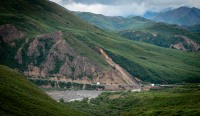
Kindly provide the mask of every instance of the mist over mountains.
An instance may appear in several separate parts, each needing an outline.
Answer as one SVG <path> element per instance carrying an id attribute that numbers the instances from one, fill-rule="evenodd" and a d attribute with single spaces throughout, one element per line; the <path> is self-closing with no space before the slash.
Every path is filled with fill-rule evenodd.
<path id="1" fill-rule="evenodd" d="M 167 12 L 162 12 L 157 14 L 150 18 L 153 20 L 159 22 L 163 22 L 171 24 L 183 25 L 190 26 L 198 24 L 200 24 L 200 9 L 193 7 L 194 8 L 185 7 L 181 7 L 173 10 L 165 11 Z"/>

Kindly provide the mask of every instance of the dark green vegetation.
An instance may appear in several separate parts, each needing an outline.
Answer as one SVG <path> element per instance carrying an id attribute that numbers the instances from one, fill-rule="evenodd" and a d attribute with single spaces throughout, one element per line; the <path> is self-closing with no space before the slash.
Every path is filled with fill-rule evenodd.
<path id="1" fill-rule="evenodd" d="M 74 14 L 78 16 L 82 19 L 102 29 L 110 31 L 116 31 L 128 29 L 145 29 L 147 27 L 152 26 L 150 25 L 154 22 L 152 21 L 148 20 L 138 16 L 136 17 L 126 17 L 128 18 L 118 16 L 114 17 L 105 16 L 100 14 L 96 14 L 85 12 L 73 12 Z"/>
<path id="2" fill-rule="evenodd" d="M 127 29 L 133 29 L 131 28 L 138 29 L 142 29 L 147 26 L 144 25 L 146 25 L 152 22 L 152 21 L 145 19 L 141 17 L 132 17 L 126 18 L 119 16 L 113 17 L 105 16 L 100 14 L 96 14 L 85 12 L 73 12 L 74 14 L 78 16 L 82 19 L 102 29 L 109 31 L 117 31 Z"/>
<path id="3" fill-rule="evenodd" d="M 194 82 L 199 82 L 200 68 L 200 53 L 195 53 L 187 52 L 164 48 L 141 42 L 127 40 L 115 34 L 104 31 L 83 21 L 69 12 L 65 9 L 53 3 L 49 2 L 45 0 L 2 0 L 0 5 L 0 25 L 9 23 L 15 25 L 19 29 L 25 33 L 25 38 L 32 38 L 39 34 L 54 32 L 60 30 L 63 32 L 63 37 L 70 45 L 74 50 L 82 55 L 87 57 L 93 62 L 107 70 L 108 65 L 96 48 L 97 46 L 103 48 L 106 52 L 110 54 L 114 61 L 119 64 L 134 76 L 136 76 L 144 81 L 147 81 L 159 83 L 171 83 Z M 164 34 L 162 33 L 171 34 L 181 34 L 190 36 L 193 40 L 200 41 L 198 37 L 190 33 L 187 33 L 188 31 L 181 29 L 174 25 L 168 25 L 161 23 L 148 23 L 152 21 L 150 21 L 139 17 L 135 17 L 128 21 L 127 26 L 131 23 L 135 28 L 140 29 L 147 27 L 144 29 L 154 32 Z M 3 52 L 1 55 L 1 64 L 7 65 L 13 68 L 21 68 L 14 64 L 15 59 L 11 60 L 3 58 L 4 54 Z M 17 49 L 12 47 L 8 50 L 15 50 Z M 8 53 L 7 49 L 3 49 L 7 52 L 4 53 Z M 72 61 L 74 58 L 69 56 Z M 9 57 L 13 54 L 8 54 Z M 121 20 L 115 19 L 119 22 Z"/>
<path id="4" fill-rule="evenodd" d="M 184 44 L 184 40 L 180 37 L 175 37 L 174 35 L 160 34 L 156 34 L 148 32 L 142 31 L 137 31 L 123 30 L 125 31 L 120 31 L 119 34 L 120 35 L 128 39 L 133 40 L 145 42 L 159 46 L 163 47 L 170 48 L 171 45 L 174 44 L 178 43 L 179 42 L 183 42 Z M 187 44 L 185 41 L 185 45 L 187 49 Z M 189 50 L 191 49 L 189 48 L 188 48 Z"/>
<path id="5" fill-rule="evenodd" d="M 163 23 L 159 23 L 139 17 L 125 17 L 127 18 L 121 17 L 111 17 L 95 14 L 84 12 L 83 13 L 79 12 L 74 12 L 74 14 L 75 14 L 84 20 L 96 26 L 105 30 L 112 31 L 114 31 L 123 37 L 128 38 L 126 39 L 141 41 L 149 43 L 163 47 L 165 47 L 169 48 L 171 44 L 176 44 L 180 42 L 183 42 L 183 39 L 177 38 L 175 36 L 179 35 L 185 36 L 197 42 L 198 43 L 200 43 L 200 39 L 198 34 L 190 31 L 189 29 L 183 29 L 183 28 L 176 25 L 171 25 Z M 187 44 L 185 46 L 187 49 Z"/>
<path id="6" fill-rule="evenodd" d="M 0 37 L 0 47 L 1 45 L 0 52 L 0 57 L 1 55 L 0 60 L 0 64 L 7 65 L 5 66 L 15 67 L 17 63 L 18 62 L 14 59 L 13 55 L 14 57 L 17 51 L 17 47 L 18 49 L 22 44 L 24 41 L 23 39 L 19 40 L 17 40 L 15 41 L 16 45 L 17 46 L 12 47 L 3 41 L 2 37 Z"/>
<path id="7" fill-rule="evenodd" d="M 59 82 L 50 80 L 45 79 L 47 80 L 41 79 L 29 79 L 29 80 L 38 86 L 51 86 L 52 88 L 56 88 L 62 90 L 71 90 L 69 89 L 76 90 L 84 90 L 82 89 L 87 90 L 91 90 L 102 89 L 106 88 L 102 85 L 90 84 L 84 84 L 72 82 L 68 82 L 60 81 Z"/>
<path id="8" fill-rule="evenodd" d="M 186 36 L 199 43 L 200 43 L 200 39 L 198 35 L 189 31 L 186 30 L 176 25 L 171 25 L 163 23 L 159 23 L 140 17 L 126 17 L 128 18 L 120 17 L 110 17 L 96 14 L 84 12 L 83 13 L 79 12 L 73 12 L 74 14 L 78 16 L 82 19 L 96 26 L 105 30 L 112 31 L 129 31 L 127 32 L 134 31 L 141 31 L 141 33 L 159 34 L 163 37 L 159 39 L 161 39 L 167 41 L 168 41 L 169 36 L 173 37 L 175 35 L 182 35 Z M 120 32 L 119 34 L 121 35 Z M 163 41 L 162 43 L 164 43 Z"/>
<path id="9" fill-rule="evenodd" d="M 136 47 L 137 50 L 133 52 L 135 53 L 129 54 L 124 51 L 117 53 L 114 50 L 110 52 L 113 52 L 110 57 L 113 58 L 114 61 L 119 64 L 123 67 L 130 73 L 135 76 L 136 76 L 145 81 L 157 83 L 168 83 L 195 82 L 199 82 L 199 69 L 194 67 L 198 67 L 195 63 L 199 62 L 199 55 L 194 53 L 189 53 L 172 50 L 166 51 L 166 49 L 156 47 L 146 44 L 141 43 L 134 47 Z M 187 62 L 187 57 L 191 60 L 192 56 L 194 58 L 192 62 L 191 61 Z M 125 58 L 121 55 L 119 54 L 123 54 L 127 56 L 127 58 Z M 196 72 L 192 74 L 191 71 L 194 72 L 192 71 Z M 190 67 L 189 64 L 193 64 Z M 164 55 L 167 54 L 168 56 Z M 137 49 L 138 46 L 139 49 Z M 132 60 L 135 59 L 134 61 Z"/>
<path id="10" fill-rule="evenodd" d="M 61 29 L 64 34 L 63 36 L 66 40 L 76 51 L 77 52 L 84 56 L 85 55 L 102 67 L 106 67 L 106 63 L 99 54 L 97 54 L 86 45 L 79 41 L 75 40 L 75 35 L 79 35 L 77 33 L 87 32 L 86 33 L 90 32 L 90 35 L 99 31 L 100 30 L 95 27 L 90 25 L 91 24 L 86 23 L 72 14 L 67 10 L 62 7 L 61 7 L 54 3 L 50 2 L 46 0 L 18 0 L 14 1 L 10 0 L 2 0 L 4 1 L 0 1 L 1 8 L 0 9 L 1 13 L 0 14 L 1 21 L 0 19 L 0 25 L 7 24 L 12 24 L 25 33 L 25 37 L 23 38 L 29 38 L 29 42 L 31 42 L 37 35 L 42 34 L 59 31 L 60 31 Z M 18 48 L 24 43 L 19 43 L 16 47 L 7 46 L 10 48 L 8 49 L 4 47 L 2 48 L 5 50 L 1 50 L 1 56 L 5 56 L 6 53 L 10 59 L 8 59 L 5 57 L 1 57 L 2 61 L 1 64 L 3 64 L 12 67 L 16 67 L 16 64 L 14 64 L 15 59 L 12 57 L 16 52 L 17 48 Z M 26 51 L 28 47 L 25 43 L 24 49 L 22 50 L 22 54 L 26 54 Z M 32 59 L 30 58 L 23 57 L 25 61 L 29 62 Z M 39 60 L 39 62 L 45 59 L 41 54 L 41 57 L 37 60 Z M 27 65 L 25 66 L 21 66 L 16 68 L 24 69 Z M 69 56 L 70 61 L 73 61 L 73 56 Z M 23 41 L 25 39 L 21 38 L 21 41 Z M 23 7 L 18 7 L 18 6 L 22 6 Z M 46 58 L 45 53 L 43 56 L 45 56 Z M 13 53 L 13 54 L 9 54 L 9 53 Z M 92 36 L 95 37 L 95 35 Z M 89 42 L 88 45 L 90 44 Z"/>
<path id="11" fill-rule="evenodd" d="M 7 67 L 0 65 L 0 94 L 1 92 L 0 101 L 0 115 L 3 116 L 11 115 L 24 116 L 38 115 L 42 116 L 47 115 L 59 116 L 66 115 L 64 116 L 70 115 L 68 116 L 75 115 L 73 116 L 81 115 L 85 115 L 81 113 L 71 109 L 69 107 L 65 106 L 62 104 L 58 103 L 52 99 L 46 94 L 45 93 L 30 82 L 22 75 L 15 71 Z"/>
<path id="12" fill-rule="evenodd" d="M 69 11 L 61 7 L 54 3 L 50 2 L 46 0 L 18 0 L 14 1 L 10 0 L 1 0 L 1 9 L 0 7 L 1 12 L 0 17 L 1 17 L 0 24 L 5 24 L 10 23 L 16 26 L 21 30 L 24 32 L 27 32 L 27 34 L 38 34 L 51 32 L 60 30 L 64 28 L 79 29 L 84 29 L 91 28 L 91 26 L 85 23 L 71 14 Z M 84 27 L 80 27 L 79 25 L 85 25 Z"/>
<path id="13" fill-rule="evenodd" d="M 182 51 L 159 47 L 157 46 L 137 41 L 127 40 L 113 33 L 107 32 L 85 22 L 72 14 L 66 9 L 46 0 L 0 0 L 0 25 L 9 24 L 15 25 L 19 30 L 23 32 L 25 36 L 15 41 L 16 46 L 11 46 L 4 42 L 0 36 L 0 63 L 22 71 L 27 68 L 27 65 L 33 60 L 32 57 L 27 57 L 27 51 L 29 43 L 37 36 L 43 34 L 60 31 L 62 32 L 62 36 L 73 49 L 82 56 L 86 57 L 92 62 L 106 70 L 109 70 L 108 65 L 103 57 L 99 53 L 97 47 L 101 47 L 113 60 L 127 70 L 131 74 L 146 82 L 163 83 L 182 83 L 189 82 L 193 83 L 200 82 L 200 53 Z M 199 86 L 194 86 L 162 90 L 163 91 L 156 91 L 136 93 L 125 92 L 111 93 L 104 93 L 97 98 L 92 100 L 88 104 L 87 98 L 81 102 L 75 102 L 64 105 L 56 102 L 35 86 L 28 81 L 20 74 L 4 66 L 0 66 L 0 91 L 1 95 L 0 100 L 0 114 L 3 115 L 73 115 L 84 115 L 70 109 L 76 109 L 92 115 L 143 115 L 183 115 L 195 115 L 199 114 L 200 98 Z M 122 17 L 116 17 L 113 22 L 117 22 L 111 29 L 117 28 L 128 29 L 128 27 L 137 30 L 155 34 L 177 35 L 183 35 L 189 37 L 196 42 L 200 42 L 199 37 L 195 34 L 180 28 L 175 25 L 169 25 L 162 23 L 157 23 L 138 17 L 130 18 L 125 25 L 118 25 L 123 23 Z M 59 86 L 64 89 L 68 89 L 72 86 L 76 86 L 79 90 L 84 85 L 59 82 L 43 80 L 44 81 L 32 81 L 39 85 L 44 85 Z M 14 57 L 20 46 L 23 46 L 22 53 L 24 64 L 22 65 L 18 65 L 16 59 Z M 34 65 L 41 65 L 47 55 L 41 51 L 39 51 L 40 56 L 34 61 Z M 53 44 L 47 41 L 48 39 L 44 38 L 44 40 L 40 39 L 45 46 L 45 50 L 49 50 Z M 55 68 L 52 73 L 58 72 L 59 67 L 64 63 L 59 60 L 61 59 L 56 59 Z M 85 85 L 85 89 L 95 89 L 97 86 L 89 85 Z M 74 56 L 67 54 L 69 61 L 74 61 Z M 68 67 L 73 72 L 75 71 L 74 67 Z M 83 72 L 78 78 L 83 78 Z M 104 22 L 106 25 L 111 23 Z M 89 74 L 88 79 L 92 78 Z"/>
<path id="14" fill-rule="evenodd" d="M 84 100 L 80 102 L 78 101 L 67 103 L 66 104 L 72 106 L 70 107 L 84 112 L 86 112 L 92 114 L 90 115 L 99 116 L 115 116 L 120 115 L 124 116 L 145 115 L 149 115 L 153 116 L 158 115 L 167 115 L 165 116 L 174 115 L 186 115 L 195 116 L 199 115 L 200 111 L 200 86 L 196 85 L 187 85 L 187 86 L 172 88 L 168 88 L 161 90 L 154 90 L 147 92 L 107 92 L 103 93 L 98 97 L 94 99 L 91 99 L 89 103 L 88 104 L 88 99 L 84 99 Z"/>
<path id="15" fill-rule="evenodd" d="M 188 26 L 183 26 L 184 29 L 185 27 L 185 29 L 190 31 L 193 32 L 200 33 L 200 24 L 196 24 L 198 25 Z"/>

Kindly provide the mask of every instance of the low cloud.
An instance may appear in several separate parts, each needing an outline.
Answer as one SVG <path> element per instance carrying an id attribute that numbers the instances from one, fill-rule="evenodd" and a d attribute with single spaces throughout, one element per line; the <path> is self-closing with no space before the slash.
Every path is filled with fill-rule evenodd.
<path id="1" fill-rule="evenodd" d="M 97 14 L 103 14 L 107 16 L 126 16 L 131 14 L 134 15 L 142 15 L 146 10 L 144 5 L 138 6 L 138 5 L 134 3 L 127 5 L 111 5 L 95 4 L 90 5 L 78 3 L 70 3 L 72 4 L 68 4 L 64 5 L 64 7 L 72 11 L 90 12 Z"/>
<path id="2" fill-rule="evenodd" d="M 181 6 L 195 7 L 200 8 L 200 4 L 199 0 L 166 0 L 168 1 L 160 0 L 50 0 L 57 3 L 63 6 L 69 10 L 74 11 L 87 12 L 91 12 L 97 14 L 102 14 L 108 16 L 121 16 L 138 15 L 142 16 L 145 12 L 149 11 L 158 12 L 168 8 L 177 8 Z"/>

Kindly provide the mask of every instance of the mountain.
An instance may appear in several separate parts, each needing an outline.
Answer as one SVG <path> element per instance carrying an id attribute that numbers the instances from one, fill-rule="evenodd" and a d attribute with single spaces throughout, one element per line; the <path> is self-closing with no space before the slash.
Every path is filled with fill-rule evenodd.
<path id="1" fill-rule="evenodd" d="M 113 31 L 115 32 L 127 30 L 144 31 L 146 31 L 156 33 L 158 34 L 181 35 L 187 36 L 193 40 L 194 40 L 199 43 L 200 43 L 199 37 L 197 36 L 193 33 L 191 33 L 187 30 L 182 28 L 182 26 L 179 26 L 175 24 L 170 24 L 152 21 L 153 20 L 146 19 L 139 16 L 129 17 L 111 16 L 105 16 L 100 14 L 96 14 L 87 12 L 71 12 L 74 14 L 78 16 L 85 21 L 102 29 L 105 30 L 113 32 Z M 164 14 L 164 13 L 172 11 L 173 10 L 167 10 L 157 14 L 156 16 L 160 14 Z M 151 13 L 152 12 L 147 12 L 147 14 L 151 14 Z M 178 17 L 180 15 L 174 15 Z M 156 14 L 157 13 L 152 13 L 152 14 Z M 184 6 L 183 8 L 185 8 Z"/>
<path id="2" fill-rule="evenodd" d="M 11 2 L 3 1 L 1 9 L 2 10 L 8 9 L 6 14 L 1 14 L 3 20 L 1 20 L 2 25 L 0 26 L 1 42 L 1 55 L 5 57 L 1 57 L 1 64 L 7 65 L 18 69 L 23 72 L 24 75 L 29 76 L 31 80 L 40 80 L 46 82 L 46 79 L 42 79 L 39 77 L 47 77 L 49 81 L 47 85 L 59 85 L 56 87 L 63 87 L 62 84 L 64 82 L 69 82 L 73 85 L 82 89 L 85 84 L 95 84 L 98 82 L 108 85 L 111 83 L 126 84 L 130 84 L 138 86 L 133 77 L 120 67 L 114 64 L 110 65 L 108 60 L 100 53 L 100 46 L 90 43 L 93 41 L 87 41 L 84 36 L 88 37 L 85 33 L 92 32 L 88 34 L 90 35 L 95 34 L 91 37 L 97 37 L 98 33 L 103 33 L 95 27 L 88 24 L 84 22 L 70 13 L 65 9 L 59 6 L 54 3 L 46 1 L 47 0 L 41 1 L 37 0 L 33 1 L 18 0 L 18 1 Z M 13 7 L 17 4 L 21 4 L 25 7 L 19 8 Z M 114 85 L 113 84 L 113 88 L 118 88 L 118 86 Z M 88 44 L 84 44 L 80 40 L 84 41 Z M 111 89 L 110 85 L 107 89 Z"/>
<path id="3" fill-rule="evenodd" d="M 0 64 L 5 65 L 17 70 L 27 76 L 29 80 L 35 83 L 41 87 L 49 88 L 54 87 L 65 89 L 97 89 L 118 90 L 139 88 L 138 82 L 165 83 L 199 82 L 200 66 L 200 54 L 197 52 L 195 53 L 165 48 L 142 42 L 134 41 L 126 39 L 114 33 L 100 29 L 82 20 L 66 9 L 52 2 L 45 0 L 17 0 L 13 1 L 9 0 L 2 0 L 0 6 L 0 41 Z M 155 33 L 188 36 L 195 41 L 200 40 L 196 36 L 181 28 L 161 23 L 157 23 L 140 17 L 135 17 L 126 21 L 124 28 L 132 26 L 140 30 L 148 30 L 148 32 Z M 119 23 L 112 27 L 112 28 L 121 23 L 121 18 L 114 19 Z M 134 19 L 136 25 L 130 25 Z M 100 85 L 96 84 L 100 81 Z"/>
<path id="4" fill-rule="evenodd" d="M 85 12 L 73 12 L 74 14 L 78 16 L 82 19 L 102 29 L 109 31 L 117 31 L 127 29 L 133 29 L 131 28 L 138 29 L 142 29 L 146 26 L 144 25 L 148 25 L 151 21 L 138 16 L 134 17 L 129 17 L 125 18 L 127 17 L 115 16 L 105 16 L 100 14 L 96 14 Z"/>
<path id="5" fill-rule="evenodd" d="M 145 31 L 139 31 L 127 30 L 123 30 L 125 31 L 120 31 L 118 34 L 127 39 L 132 40 L 140 41 L 145 42 L 159 46 L 163 47 L 176 49 L 186 51 L 192 51 L 197 52 L 195 51 L 200 51 L 200 44 L 192 40 L 186 36 L 178 35 L 171 35 L 157 34 Z"/>
<path id="6" fill-rule="evenodd" d="M 181 7 L 173 10 L 170 10 L 165 12 L 159 13 L 153 18 L 154 21 L 161 22 L 165 22 L 170 24 L 174 24 L 183 25 L 189 26 L 197 24 L 200 24 L 200 9 L 195 8 L 193 7 L 194 8 L 185 7 Z"/>
<path id="7" fill-rule="evenodd" d="M 5 66 L 0 65 L 0 93 L 1 91 L 0 101 L 1 105 L 0 106 L 0 115 L 2 116 L 13 115 L 17 116 L 38 115 L 46 115 L 63 116 L 67 116 L 86 115 L 82 113 L 71 109 L 67 106 L 60 103 L 58 103 L 52 99 L 45 93 L 29 81 L 21 74 L 16 71 Z"/>
<path id="8" fill-rule="evenodd" d="M 84 20 L 102 29 L 110 31 L 114 31 L 118 33 L 121 36 L 131 40 L 137 40 L 149 43 L 163 47 L 179 49 L 189 51 L 199 51 L 200 45 L 199 46 L 200 40 L 200 39 L 198 35 L 195 34 L 197 33 L 192 33 L 187 30 L 183 29 L 183 28 L 176 25 L 171 25 L 163 23 L 157 23 L 153 21 L 139 17 L 110 17 L 97 14 L 95 14 L 84 12 L 75 12 L 73 13 L 77 15 Z"/>
<path id="9" fill-rule="evenodd" d="M 155 12 L 149 11 L 145 13 L 142 17 L 147 19 L 151 19 L 157 15 L 157 13 Z"/>
<path id="10" fill-rule="evenodd" d="M 183 28 L 189 31 L 199 33 L 200 31 L 200 24 L 195 24 L 197 25 L 189 26 L 182 26 Z"/>

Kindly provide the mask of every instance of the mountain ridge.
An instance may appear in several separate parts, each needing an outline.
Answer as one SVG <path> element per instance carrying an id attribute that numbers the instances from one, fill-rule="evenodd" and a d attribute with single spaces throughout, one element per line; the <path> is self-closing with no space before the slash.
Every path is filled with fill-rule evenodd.
<path id="1" fill-rule="evenodd" d="M 187 7 L 179 7 L 179 8 L 172 10 L 167 11 L 162 13 L 158 13 L 154 18 L 151 18 L 155 21 L 160 22 L 164 22 L 172 24 L 176 24 L 181 25 L 191 26 L 196 24 L 200 24 L 200 9 L 194 8 L 196 7 L 191 8 Z"/>
<path id="2" fill-rule="evenodd" d="M 76 80 L 81 79 L 85 73 L 83 64 L 88 67 L 86 78 L 90 82 L 98 77 L 104 77 L 105 73 L 96 73 L 99 69 L 110 73 L 113 71 L 117 73 L 115 68 L 110 66 L 109 65 L 104 57 L 100 54 L 99 47 L 117 64 L 129 73 L 134 79 L 138 78 L 144 82 L 159 83 L 171 83 L 194 82 L 199 82 L 199 53 L 195 53 L 164 48 L 146 43 L 126 39 L 121 37 L 115 33 L 105 31 L 95 26 L 93 26 L 70 13 L 69 11 L 52 2 L 36 0 L 19 0 L 11 1 L 3 1 L 0 8 L 0 25 L 11 24 L 15 26 L 18 30 L 23 32 L 24 36 L 11 42 L 14 42 L 13 46 L 3 41 L 1 34 L 0 53 L 0 64 L 5 65 L 23 72 L 31 65 L 29 69 L 34 70 L 36 66 L 42 69 L 45 69 L 47 77 L 44 78 L 40 76 L 37 77 L 37 83 L 43 86 L 52 87 L 55 85 L 57 87 L 61 87 L 64 89 L 70 89 L 68 84 L 73 85 L 75 83 L 68 83 L 64 81 L 66 83 L 57 83 L 56 81 L 60 79 L 69 78 Z M 168 34 L 176 33 L 175 30 L 178 29 L 179 34 L 179 28 L 169 26 L 162 23 L 155 23 L 158 28 L 152 27 L 150 28 L 151 32 L 164 33 L 164 29 L 168 30 Z M 55 40 L 59 40 L 54 37 L 55 32 L 61 32 L 62 32 L 62 41 L 55 45 Z M 56 75 L 58 71 L 60 73 L 62 72 L 68 76 L 62 76 Z M 17 55 L 17 53 L 20 49 L 23 51 L 21 55 Z M 14 56 L 18 59 L 22 56 L 22 65 L 20 60 L 16 60 Z M 113 75 L 108 75 L 108 79 L 112 80 Z M 50 50 L 56 46 L 56 49 L 49 53 Z M 75 56 L 70 49 L 73 49 L 76 54 Z M 83 85 L 76 84 L 80 89 Z M 20 4 L 24 7 L 15 7 Z M 140 20 L 138 17 L 131 20 Z M 47 75 L 52 75 L 55 74 L 55 78 Z M 66 67 L 62 68 L 63 62 Z M 145 24 L 146 20 L 140 22 Z M 118 17 L 116 20 L 121 23 Z M 83 60 L 86 57 L 89 60 Z M 76 71 L 76 74 L 71 73 Z M 81 75 L 79 77 L 75 74 Z M 76 59 L 82 59 L 82 60 L 75 60 Z M 99 67 L 97 68 L 91 68 L 93 67 Z M 48 63 L 52 61 L 52 63 Z"/>
<path id="3" fill-rule="evenodd" d="M 32 40 L 25 43 L 17 50 L 17 54 L 15 56 L 15 60 L 17 60 L 19 69 L 23 72 L 24 75 L 37 78 L 40 77 L 44 78 L 49 77 L 59 77 L 59 80 L 66 82 L 74 82 L 84 84 L 88 84 L 95 83 L 99 82 L 104 84 L 105 85 L 110 85 L 108 84 L 113 83 L 122 84 L 120 85 L 126 84 L 130 85 L 129 83 L 138 85 L 136 84 L 138 83 L 131 80 L 128 80 L 122 71 L 118 70 L 114 70 L 111 68 L 116 66 L 106 66 L 110 69 L 102 69 L 104 68 L 98 66 L 97 64 L 86 57 L 82 56 L 73 49 L 62 36 L 63 33 L 60 31 L 56 32 L 42 35 L 38 35 Z M 4 37 L 3 36 L 3 40 L 7 37 L 9 40 L 9 35 Z M 11 25 L 10 26 L 12 27 L 17 31 L 15 27 Z M 5 30 L 4 29 L 6 28 L 3 28 L 0 32 Z M 12 36 L 16 36 L 15 32 Z M 54 78 L 54 80 L 58 80 L 57 78 Z M 8 30 L 12 32 L 14 31 L 12 30 Z M 132 77 L 127 77 L 130 78 L 134 78 Z M 107 89 L 106 86 L 105 89 Z M 6 32 L 9 33 L 11 32 Z M 5 42 L 7 41 L 2 41 Z"/>
<path id="4" fill-rule="evenodd" d="M 177 25 L 171 25 L 163 23 L 159 23 L 137 16 L 124 18 L 126 17 L 109 17 L 98 14 L 89 13 L 85 12 L 72 12 L 84 20 L 102 29 L 110 31 L 113 31 L 126 38 L 132 40 L 138 40 L 137 38 L 141 38 L 140 40 L 146 42 L 163 47 L 172 48 L 169 46 L 177 45 L 175 44 L 181 43 L 183 44 L 181 48 L 179 47 L 173 47 L 174 49 L 178 49 L 190 51 L 198 51 L 199 49 L 192 44 L 189 43 L 182 38 L 176 38 L 181 36 L 178 35 L 184 36 L 193 41 L 199 46 L 200 40 L 200 39 L 196 33 L 190 32 Z M 144 37 L 144 33 L 146 34 L 145 39 Z M 134 33 L 134 32 L 138 32 L 139 33 Z M 153 36 L 150 35 L 153 34 Z M 156 36 L 159 35 L 158 37 Z"/>

